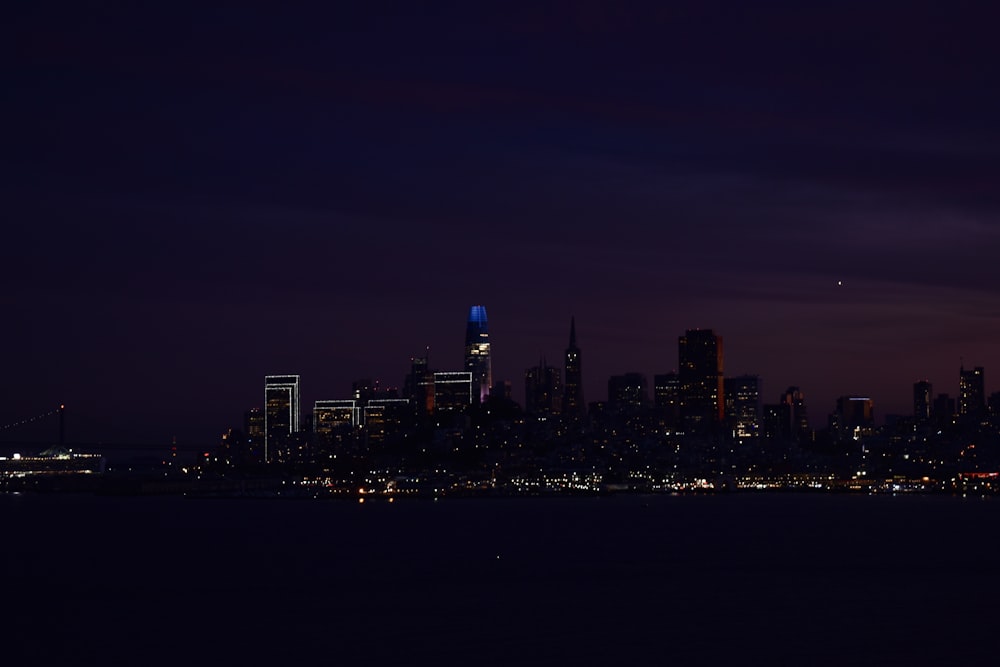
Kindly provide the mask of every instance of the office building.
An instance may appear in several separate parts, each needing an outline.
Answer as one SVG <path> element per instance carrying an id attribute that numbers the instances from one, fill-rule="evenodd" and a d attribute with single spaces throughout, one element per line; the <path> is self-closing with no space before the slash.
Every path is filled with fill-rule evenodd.
<path id="1" fill-rule="evenodd" d="M 807 409 L 804 394 L 798 387 L 791 386 L 781 395 L 777 404 L 765 405 L 763 409 L 763 422 L 765 439 L 794 444 L 803 444 L 812 440 L 812 432 L 809 425 Z"/>
<path id="2" fill-rule="evenodd" d="M 528 414 L 541 415 L 556 415 L 561 413 L 563 394 L 561 368 L 548 366 L 543 358 L 537 366 L 525 370 L 525 410 Z"/>
<path id="3" fill-rule="evenodd" d="M 358 401 L 351 399 L 339 399 L 335 400 L 318 400 L 314 402 L 313 419 L 314 432 L 319 433 L 327 432 L 332 429 L 341 426 L 358 426 L 361 422 L 361 413 Z"/>
<path id="4" fill-rule="evenodd" d="M 430 414 L 434 411 L 433 371 L 429 366 L 429 356 L 411 358 L 411 369 L 404 382 L 403 397 L 411 400 L 418 414 Z"/>
<path id="5" fill-rule="evenodd" d="M 491 397 L 503 401 L 512 401 L 512 384 L 510 380 L 496 380 L 491 390 Z"/>
<path id="6" fill-rule="evenodd" d="M 688 331 L 678 339 L 681 418 L 684 427 L 687 432 L 706 432 L 714 430 L 724 419 L 723 339 L 710 329 L 697 329 Z"/>
<path id="7" fill-rule="evenodd" d="M 681 423 L 680 412 L 680 382 L 678 373 L 654 374 L 654 407 L 662 425 L 669 429 L 679 428 Z"/>
<path id="8" fill-rule="evenodd" d="M 761 429 L 762 408 L 761 399 L 761 381 L 758 375 L 744 375 L 724 379 L 725 393 L 726 419 L 734 438 L 740 440 L 759 437 Z"/>
<path id="9" fill-rule="evenodd" d="M 491 352 L 488 330 L 486 308 L 481 305 L 475 305 L 470 308 L 466 331 L 465 344 L 465 370 L 472 374 L 473 395 L 476 401 L 480 403 L 488 396 L 492 385 Z"/>
<path id="10" fill-rule="evenodd" d="M 637 413 L 648 405 L 648 388 L 646 376 L 637 372 L 630 372 L 621 375 L 611 376 L 608 381 L 608 407 L 612 412 L 627 413 Z"/>
<path id="11" fill-rule="evenodd" d="M 844 429 L 869 435 L 874 428 L 875 422 L 873 400 L 865 396 L 842 396 L 837 399 L 837 416 L 839 426 Z"/>
<path id="12" fill-rule="evenodd" d="M 945 393 L 941 393 L 934 400 L 932 412 L 932 417 L 935 422 L 942 425 L 951 422 L 956 413 L 956 400 Z"/>
<path id="13" fill-rule="evenodd" d="M 299 431 L 300 421 L 300 375 L 270 375 L 265 377 L 264 459 L 267 463 L 275 459 L 276 452 L 290 442 L 291 436 Z"/>
<path id="14" fill-rule="evenodd" d="M 958 405 L 958 413 L 962 416 L 979 416 L 984 412 L 986 404 L 985 400 L 986 396 L 984 378 L 984 367 L 976 367 L 968 371 L 961 366 L 960 371 L 960 381 Z"/>
<path id="15" fill-rule="evenodd" d="M 434 407 L 435 413 L 466 411 L 472 403 L 473 397 L 473 373 L 466 371 L 458 372 L 434 372 L 433 377 Z"/>
<path id="16" fill-rule="evenodd" d="M 397 434 L 410 425 L 411 407 L 408 399 L 390 398 L 386 399 L 371 399 L 363 408 L 365 433 L 369 447 L 383 444 L 390 437 Z"/>
<path id="17" fill-rule="evenodd" d="M 913 388 L 913 409 L 914 419 L 917 424 L 923 424 L 929 422 L 932 416 L 933 404 L 933 391 L 932 384 L 925 380 L 914 383 Z"/>

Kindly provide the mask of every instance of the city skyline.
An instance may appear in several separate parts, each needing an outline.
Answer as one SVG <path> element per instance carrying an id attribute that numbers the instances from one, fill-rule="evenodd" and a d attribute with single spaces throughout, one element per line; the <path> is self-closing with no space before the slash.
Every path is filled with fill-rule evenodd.
<path id="1" fill-rule="evenodd" d="M 804 401 L 812 406 L 809 428 L 818 429 L 826 426 L 828 417 L 840 412 L 842 400 L 865 400 L 870 414 L 879 425 L 889 416 L 912 418 L 918 417 L 917 387 L 927 385 L 927 414 L 934 400 L 946 394 L 955 404 L 954 415 L 963 415 L 976 409 L 985 409 L 991 386 L 985 382 L 985 370 L 981 365 L 967 370 L 961 366 L 954 374 L 954 388 L 940 387 L 920 377 L 904 387 L 908 397 L 899 411 L 872 411 L 877 404 L 872 398 L 848 391 L 837 394 L 827 406 L 810 400 L 807 390 L 792 384 L 768 394 L 766 376 L 756 373 L 725 373 L 722 361 L 722 334 L 711 329 L 689 329 L 678 337 L 679 347 L 673 369 L 661 373 L 635 369 L 592 379 L 583 374 L 585 384 L 600 386 L 604 391 L 595 391 L 596 397 L 583 404 L 615 402 L 609 383 L 630 376 L 641 376 L 647 383 L 643 400 L 650 408 L 657 402 L 653 391 L 657 378 L 669 376 L 676 378 L 678 391 L 685 393 L 682 387 L 693 384 L 698 386 L 687 390 L 700 404 L 695 408 L 679 407 L 681 420 L 693 433 L 704 429 L 698 425 L 704 422 L 722 423 L 725 410 L 722 386 L 732 381 L 735 392 L 743 392 L 749 379 L 753 381 L 753 391 L 759 400 L 758 411 L 768 404 L 790 401 L 790 392 L 794 392 L 796 401 Z M 495 379 L 524 389 L 512 393 L 512 398 L 528 412 L 538 408 L 538 400 L 533 398 L 532 388 L 547 371 L 555 371 L 554 380 L 546 381 L 541 405 L 553 406 L 556 414 L 565 410 L 564 392 L 571 389 L 565 385 L 565 367 L 550 363 L 543 354 L 534 366 L 525 365 L 521 375 Z M 407 380 L 405 376 L 398 382 L 376 379 L 372 382 L 379 390 L 405 396 Z M 575 359 L 583 356 L 585 349 L 577 346 L 576 319 L 574 315 L 570 320 L 570 343 L 565 356 L 575 353 Z M 471 306 L 469 324 L 466 331 L 466 362 L 473 319 L 481 316 L 484 329 L 486 306 Z M 328 391 L 316 390 L 316 400 L 326 402 L 344 400 L 349 392 L 343 391 L 335 396 Z M 477 384 L 474 373 L 470 391 L 470 406 L 477 397 Z M 427 355 L 420 360 L 431 369 L 436 368 Z M 456 372 L 442 366 L 439 370 L 453 376 Z M 682 380 L 686 366 L 688 381 Z M 728 400 L 731 391 L 727 388 L 725 394 Z M 974 377 L 974 389 L 968 389 Z"/>
<path id="2" fill-rule="evenodd" d="M 211 442 L 260 398 L 261 376 L 301 372 L 304 407 L 317 396 L 344 395 L 358 377 L 400 385 L 412 358 L 428 352 L 436 369 L 463 369 L 462 310 L 475 303 L 489 306 L 491 372 L 522 400 L 522 373 L 541 357 L 562 366 L 567 322 L 576 317 L 586 402 L 605 398 L 607 378 L 635 371 L 652 376 L 676 370 L 676 338 L 690 328 L 714 329 L 726 338 L 726 375 L 759 375 L 766 403 L 795 386 L 806 396 L 814 426 L 846 395 L 872 396 L 877 416 L 911 413 L 913 382 L 927 379 L 938 393 L 959 397 L 958 369 L 984 367 L 987 393 L 1000 363 L 1000 292 L 992 269 L 1000 250 L 1000 141 L 995 124 L 1000 104 L 991 64 L 1000 59 L 989 10 L 883 1 L 813 5 L 781 1 L 762 7 L 720 2 L 464 5 L 431 11 L 423 7 L 330 6 L 300 11 L 216 5 L 88 7 L 66 2 L 20 6 L 11 12 L 3 184 L 7 236 L 0 253 L 9 393 L 0 407 L 0 425 L 66 405 L 70 440 Z"/>

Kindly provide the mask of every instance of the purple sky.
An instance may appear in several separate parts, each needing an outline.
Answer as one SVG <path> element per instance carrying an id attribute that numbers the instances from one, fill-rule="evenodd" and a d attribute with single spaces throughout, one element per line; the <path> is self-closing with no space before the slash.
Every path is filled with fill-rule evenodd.
<path id="1" fill-rule="evenodd" d="M 68 403 L 73 439 L 210 442 L 260 401 L 265 373 L 301 373 L 304 401 L 345 396 L 356 377 L 400 385 L 411 358 L 429 345 L 433 367 L 459 369 L 468 306 L 487 305 L 496 378 L 511 378 L 520 401 L 524 370 L 542 355 L 558 364 L 575 314 L 589 400 L 604 400 L 609 374 L 670 372 L 677 364 L 677 337 L 690 327 L 713 328 L 725 338 L 726 373 L 760 373 L 768 402 L 793 383 L 803 388 L 814 426 L 821 426 L 841 393 L 869 393 L 879 415 L 910 412 L 912 382 L 927 378 L 938 392 L 957 393 L 959 364 L 986 366 L 987 391 L 1000 390 L 1000 227 L 1000 92 L 995 17 L 971 3 L 841 2 L 540 3 L 363 4 L 363 8 L 306 12 L 209 2 L 154 11 L 127 3 L 98 10 L 71 3 L 32 3 L 6 21 L 1 161 L 5 219 L 1 257 L 5 386 L 0 425 Z"/>

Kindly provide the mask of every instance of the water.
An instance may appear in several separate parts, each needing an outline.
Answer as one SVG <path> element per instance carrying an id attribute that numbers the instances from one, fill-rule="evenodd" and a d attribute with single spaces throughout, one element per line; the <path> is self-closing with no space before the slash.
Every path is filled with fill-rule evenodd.
<path id="1" fill-rule="evenodd" d="M 263 664 L 296 661 L 351 664 L 606 664 L 611 662 L 681 664 L 938 664 L 957 660 L 991 662 L 1000 584 L 996 563 L 1000 503 L 995 499 L 772 494 L 713 496 L 447 500 L 383 503 L 50 496 L 0 496 L 4 536 L 6 634 L 19 664 L 86 663 L 119 660 L 157 664 L 203 662 Z"/>

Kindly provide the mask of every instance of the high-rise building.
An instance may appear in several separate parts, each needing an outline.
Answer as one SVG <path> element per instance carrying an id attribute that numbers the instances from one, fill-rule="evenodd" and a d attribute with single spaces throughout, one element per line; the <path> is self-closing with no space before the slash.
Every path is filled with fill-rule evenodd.
<path id="1" fill-rule="evenodd" d="M 732 430 L 734 437 L 738 439 L 756 438 L 760 435 L 762 414 L 761 393 L 761 381 L 758 375 L 745 375 L 724 379 L 725 393 L 726 419 Z"/>
<path id="2" fill-rule="evenodd" d="M 360 425 L 361 413 L 358 401 L 351 399 L 336 399 L 332 400 L 318 400 L 314 401 L 313 418 L 313 427 L 315 433 L 324 433 L 338 426 L 347 425 L 354 427 Z"/>
<path id="3" fill-rule="evenodd" d="M 433 412 L 434 406 L 433 381 L 433 372 L 429 367 L 429 356 L 411 358 L 411 371 L 405 378 L 403 396 L 411 400 L 418 414 L 428 414 Z"/>
<path id="4" fill-rule="evenodd" d="M 467 325 L 465 341 L 465 370 L 472 374 L 473 394 L 477 403 L 481 403 L 489 394 L 492 383 L 491 360 L 491 351 L 488 330 L 486 308 L 481 305 L 473 305 L 470 309 Z"/>
<path id="5" fill-rule="evenodd" d="M 265 377 L 265 389 L 264 460 L 269 462 L 275 457 L 277 450 L 288 443 L 291 435 L 298 432 L 300 427 L 300 375 L 270 375 Z"/>
<path id="6" fill-rule="evenodd" d="M 433 374 L 434 409 L 436 413 L 445 412 L 458 412 L 466 410 L 472 403 L 473 397 L 473 376 L 471 372 L 465 371 L 458 372 L 437 372 Z"/>
<path id="7" fill-rule="evenodd" d="M 263 450 L 265 439 L 265 411 L 260 408 L 253 408 L 244 413 L 244 431 L 246 435 L 247 450 L 247 458 L 252 461 L 258 463 L 263 459 Z"/>
<path id="8" fill-rule="evenodd" d="M 865 396 L 842 396 L 837 399 L 837 415 L 839 424 L 842 428 L 851 430 L 860 429 L 867 432 L 874 428 L 875 422 L 873 400 Z"/>
<path id="9" fill-rule="evenodd" d="M 798 387 L 793 386 L 788 388 L 781 398 L 781 403 L 784 407 L 782 413 L 785 423 L 784 429 L 790 441 L 800 444 L 809 441 L 811 434 L 811 429 L 809 424 L 808 415 L 804 394 Z"/>
<path id="10" fill-rule="evenodd" d="M 542 358 L 537 366 L 525 370 L 525 409 L 527 413 L 538 415 L 555 415 L 560 413 L 563 399 L 561 369 L 547 365 L 546 361 Z"/>
<path id="11" fill-rule="evenodd" d="M 1000 392 L 992 392 L 987 399 L 987 406 L 990 416 L 994 418 L 1000 417 Z"/>
<path id="12" fill-rule="evenodd" d="M 960 415 L 980 415 L 984 411 L 986 398 L 983 367 L 976 367 L 970 370 L 966 370 L 963 365 L 960 369 L 960 383 L 958 405 L 958 411 Z"/>
<path id="13" fill-rule="evenodd" d="M 721 336 L 716 336 L 711 329 L 687 330 L 686 335 L 678 338 L 679 359 L 680 401 L 682 422 L 685 429 L 690 432 L 706 432 L 714 429 L 724 418 L 725 403 L 723 369 L 723 342 Z"/>
<path id="14" fill-rule="evenodd" d="M 349 438 L 359 423 L 360 413 L 355 400 L 350 399 L 342 400 L 315 400 L 313 414 L 313 430 L 319 442 L 328 446 L 343 442 Z"/>
<path id="15" fill-rule="evenodd" d="M 932 385 L 929 381 L 923 380 L 913 384 L 913 404 L 914 418 L 916 423 L 921 424 L 930 421 L 932 415 L 933 403 L 933 392 Z"/>
<path id="16" fill-rule="evenodd" d="M 612 411 L 634 413 L 639 411 L 648 405 L 648 391 L 646 375 L 636 372 L 630 372 L 622 375 L 610 376 L 608 383 L 608 406 Z"/>
<path id="17" fill-rule="evenodd" d="M 582 362 L 581 351 L 577 345 L 575 326 L 575 317 L 571 317 L 571 324 L 569 344 L 565 351 L 565 376 L 562 412 L 565 416 L 575 418 L 583 415 L 585 411 L 582 380 Z"/>
<path id="18" fill-rule="evenodd" d="M 496 380 L 491 391 L 491 397 L 501 400 L 509 401 L 512 400 L 512 384 L 510 380 Z"/>
<path id="19" fill-rule="evenodd" d="M 763 406 L 763 422 L 765 439 L 795 444 L 802 444 L 811 440 L 812 432 L 809 424 L 806 404 L 803 392 L 797 387 L 791 386 L 781 395 L 777 404 L 771 404 Z"/>
<path id="20" fill-rule="evenodd" d="M 370 399 L 363 409 L 365 433 L 369 446 L 378 446 L 385 442 L 387 438 L 399 432 L 412 421 L 409 417 L 411 413 L 410 403 L 408 399 L 392 398 Z"/>
<path id="21" fill-rule="evenodd" d="M 374 399 L 398 399 L 398 389 L 394 387 L 383 387 L 379 380 L 372 381 L 371 379 L 364 378 L 356 380 L 352 383 L 352 397 L 357 401 L 362 403 Z"/>
<path id="22" fill-rule="evenodd" d="M 941 393 L 934 400 L 932 411 L 932 416 L 934 421 L 940 424 L 945 424 L 952 421 L 956 411 L 956 400 L 945 393 Z"/>
<path id="23" fill-rule="evenodd" d="M 681 422 L 680 415 L 680 381 L 677 373 L 654 374 L 654 407 L 663 426 L 672 429 L 678 428 Z"/>

